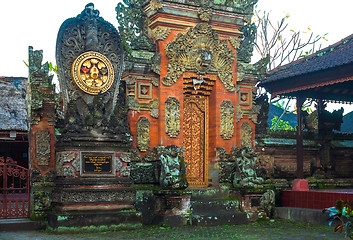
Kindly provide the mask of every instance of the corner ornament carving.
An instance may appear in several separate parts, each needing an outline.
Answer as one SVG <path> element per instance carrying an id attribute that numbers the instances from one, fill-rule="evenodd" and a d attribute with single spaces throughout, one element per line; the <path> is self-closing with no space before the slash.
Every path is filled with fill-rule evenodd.
<path id="1" fill-rule="evenodd" d="M 150 139 L 149 135 L 150 131 L 150 124 L 149 120 L 145 117 L 141 117 L 138 121 L 137 126 L 137 148 L 142 152 L 144 152 L 148 150 L 150 146 Z"/>
<path id="2" fill-rule="evenodd" d="M 179 101 L 175 98 L 173 97 L 169 97 L 165 103 L 165 129 L 166 133 L 169 137 L 173 138 L 177 137 L 180 132 L 180 105 Z"/>
<path id="3" fill-rule="evenodd" d="M 235 60 L 235 53 L 227 47 L 227 40 L 220 40 L 218 35 L 208 23 L 200 23 L 193 28 L 192 28 L 184 35 L 180 33 L 177 35 L 176 40 L 167 44 L 165 51 L 169 62 L 166 77 L 162 78 L 162 83 L 166 86 L 172 86 L 185 71 L 189 71 L 194 72 L 199 75 L 204 75 L 211 72 L 217 74 L 223 86 L 230 92 L 235 92 L 235 85 L 233 82 L 233 70 L 232 66 Z"/>
<path id="4" fill-rule="evenodd" d="M 153 33 L 154 38 L 157 40 L 162 40 L 162 41 L 166 39 L 169 35 L 171 31 L 171 29 L 167 27 L 163 27 L 159 26 L 157 27 L 152 31 Z"/>
<path id="5" fill-rule="evenodd" d="M 223 139 L 227 140 L 231 139 L 234 135 L 234 108 L 233 104 L 229 101 L 223 101 L 220 107 L 221 116 L 220 117 L 220 135 L 221 135 Z"/>

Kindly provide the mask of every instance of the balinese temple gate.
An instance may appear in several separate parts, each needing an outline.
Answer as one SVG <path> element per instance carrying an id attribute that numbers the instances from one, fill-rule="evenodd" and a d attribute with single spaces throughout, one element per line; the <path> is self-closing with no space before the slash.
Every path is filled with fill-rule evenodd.
<path id="1" fill-rule="evenodd" d="M 189 213 L 191 196 L 195 190 L 206 192 L 211 189 L 219 190 L 220 184 L 228 184 L 230 188 L 256 186 L 261 182 L 254 171 L 256 160 L 253 150 L 258 109 L 254 104 L 255 85 L 266 64 L 266 59 L 251 66 L 250 61 L 256 29 L 250 21 L 256 0 L 242 1 L 137 0 L 119 4 L 116 9 L 119 26 L 119 32 L 101 17 L 92 4 L 88 4 L 81 14 L 64 22 L 58 33 L 56 53 L 61 93 L 56 95 L 47 70 L 47 64 L 41 65 L 41 52 L 30 49 L 30 60 L 35 59 L 29 74 L 36 83 L 31 85 L 32 101 L 44 96 L 40 103 L 32 106 L 31 115 L 32 119 L 30 140 L 32 169 L 33 201 L 32 215 L 38 217 L 49 216 L 49 224 L 54 227 L 61 226 L 112 224 L 141 222 L 146 223 L 156 222 L 153 214 L 159 215 L 159 220 L 172 225 L 174 220 L 185 225 L 185 220 L 179 221 L 177 217 Z"/>

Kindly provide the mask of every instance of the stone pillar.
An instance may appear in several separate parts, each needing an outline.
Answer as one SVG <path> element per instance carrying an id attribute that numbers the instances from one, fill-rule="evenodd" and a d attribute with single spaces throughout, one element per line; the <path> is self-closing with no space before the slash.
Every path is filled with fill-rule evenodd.
<path id="1" fill-rule="evenodd" d="M 29 47 L 29 96 L 28 94 L 29 105 L 29 165 L 31 176 L 31 195 L 30 216 L 34 219 L 41 219 L 46 217 L 47 213 L 50 209 L 51 202 L 50 195 L 54 185 L 53 183 L 55 164 L 55 136 L 54 127 L 56 119 L 55 108 L 55 86 L 52 82 L 53 75 L 49 76 L 49 66 L 47 62 L 42 66 L 43 50 L 33 51 L 33 47 Z"/>

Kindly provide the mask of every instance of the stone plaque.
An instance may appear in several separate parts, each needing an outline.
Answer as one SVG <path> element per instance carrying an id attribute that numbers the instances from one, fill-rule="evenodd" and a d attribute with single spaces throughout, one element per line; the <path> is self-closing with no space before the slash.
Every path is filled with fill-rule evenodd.
<path id="1" fill-rule="evenodd" d="M 82 154 L 81 152 L 82 169 L 82 173 L 85 174 L 112 174 L 113 170 L 112 171 L 113 165 L 113 155 L 109 153 L 99 153 L 91 152 L 87 153 L 83 152 Z"/>

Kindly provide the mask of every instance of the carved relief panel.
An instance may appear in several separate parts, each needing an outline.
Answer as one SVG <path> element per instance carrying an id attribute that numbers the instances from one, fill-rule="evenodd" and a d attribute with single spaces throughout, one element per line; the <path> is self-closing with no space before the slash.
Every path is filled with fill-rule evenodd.
<path id="1" fill-rule="evenodd" d="M 173 97 L 169 97 L 165 103 L 165 130 L 167 135 L 171 137 L 177 137 L 180 132 L 180 103 L 177 99 Z"/>
<path id="2" fill-rule="evenodd" d="M 50 134 L 48 130 L 38 130 L 36 134 L 36 153 L 37 163 L 38 165 L 47 166 L 49 165 L 49 163 L 51 155 L 50 142 Z"/>
<path id="3" fill-rule="evenodd" d="M 142 152 L 144 152 L 148 150 L 150 146 L 150 139 L 149 135 L 150 129 L 150 124 L 149 120 L 145 117 L 141 117 L 138 121 L 137 126 L 137 148 Z"/>
<path id="4" fill-rule="evenodd" d="M 223 138 L 223 139 L 227 140 L 231 139 L 234 135 L 234 108 L 233 104 L 229 101 L 225 101 L 227 100 L 223 101 L 220 107 L 220 134 Z"/>
<path id="5" fill-rule="evenodd" d="M 252 137 L 253 131 L 252 133 L 252 128 L 248 122 L 244 122 L 241 127 L 241 147 L 249 146 L 252 147 Z"/>

